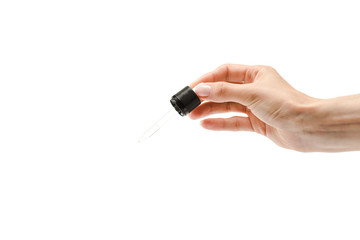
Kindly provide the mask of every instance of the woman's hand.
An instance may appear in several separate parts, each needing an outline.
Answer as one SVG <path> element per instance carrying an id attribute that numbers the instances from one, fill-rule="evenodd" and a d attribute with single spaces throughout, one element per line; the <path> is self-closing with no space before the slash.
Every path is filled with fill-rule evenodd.
<path id="1" fill-rule="evenodd" d="M 238 112 L 245 113 L 247 117 L 236 116 L 229 118 L 211 118 L 203 120 L 201 124 L 204 128 L 212 130 L 249 131 L 253 131 L 261 134 L 267 137 L 280 146 L 299 151 L 333 151 L 354 150 L 359 144 L 352 144 L 351 146 L 343 144 L 333 144 L 337 134 L 331 134 L 331 127 L 327 130 L 326 126 L 322 125 L 322 121 L 330 114 L 326 113 L 325 101 L 308 96 L 298 91 L 288 84 L 273 68 L 266 66 L 252 66 L 229 64 L 221 66 L 214 71 L 206 74 L 190 85 L 204 102 L 192 112 L 188 116 L 193 119 L 202 118 L 216 113 L 233 112 Z M 360 142 L 360 138 L 355 138 L 356 141 Z M 360 126 L 358 130 L 360 134 Z"/>

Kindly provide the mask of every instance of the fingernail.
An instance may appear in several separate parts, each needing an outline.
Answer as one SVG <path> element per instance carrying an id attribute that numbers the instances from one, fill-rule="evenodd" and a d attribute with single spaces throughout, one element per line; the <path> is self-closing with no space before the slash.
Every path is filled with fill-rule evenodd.
<path id="1" fill-rule="evenodd" d="M 196 86 L 194 90 L 198 96 L 202 97 L 206 97 L 209 96 L 211 88 L 209 85 L 203 84 L 198 84 L 200 85 Z"/>

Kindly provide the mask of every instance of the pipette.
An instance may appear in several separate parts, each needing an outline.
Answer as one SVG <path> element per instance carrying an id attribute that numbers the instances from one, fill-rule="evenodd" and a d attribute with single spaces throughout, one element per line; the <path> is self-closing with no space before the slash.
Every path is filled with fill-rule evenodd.
<path id="1" fill-rule="evenodd" d="M 181 116 L 185 116 L 193 110 L 200 105 L 201 101 L 193 90 L 188 86 L 187 86 L 181 90 L 177 93 L 171 98 L 170 102 L 174 109 L 172 109 L 169 111 L 154 124 L 139 137 L 138 142 L 140 143 L 148 139 L 156 133 L 162 127 L 172 119 L 178 112 Z"/>

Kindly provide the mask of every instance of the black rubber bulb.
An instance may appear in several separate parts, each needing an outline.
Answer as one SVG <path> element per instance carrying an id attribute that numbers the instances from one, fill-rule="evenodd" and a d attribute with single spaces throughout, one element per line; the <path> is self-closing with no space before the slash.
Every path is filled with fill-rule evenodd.
<path id="1" fill-rule="evenodd" d="M 188 86 L 186 86 L 172 97 L 170 101 L 172 105 L 175 109 L 181 116 L 185 116 L 201 104 L 201 102 L 199 98 L 193 90 Z"/>

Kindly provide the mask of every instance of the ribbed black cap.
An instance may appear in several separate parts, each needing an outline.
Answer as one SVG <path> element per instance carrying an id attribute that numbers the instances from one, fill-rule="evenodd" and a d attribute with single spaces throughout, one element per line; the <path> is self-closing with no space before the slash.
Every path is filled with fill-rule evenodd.
<path id="1" fill-rule="evenodd" d="M 181 116 L 185 116 L 202 103 L 194 91 L 188 86 L 187 86 L 173 96 L 170 101 L 172 105 Z"/>

